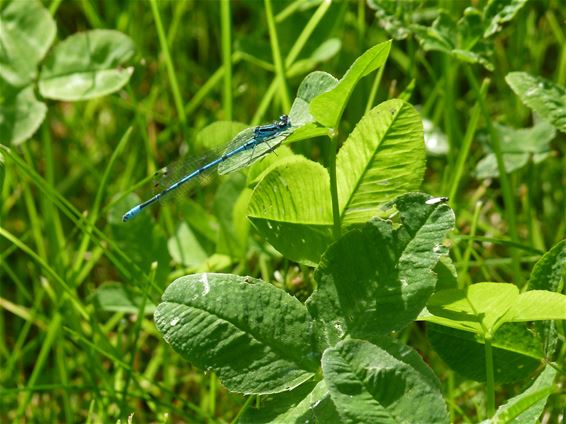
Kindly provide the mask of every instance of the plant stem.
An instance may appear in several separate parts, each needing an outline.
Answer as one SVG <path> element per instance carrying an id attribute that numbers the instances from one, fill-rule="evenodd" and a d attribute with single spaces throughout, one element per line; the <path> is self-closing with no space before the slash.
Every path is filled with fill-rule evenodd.
<path id="1" fill-rule="evenodd" d="M 451 206 L 454 207 L 455 203 L 456 195 L 468 156 L 473 138 L 477 128 L 481 110 L 480 102 L 478 99 L 472 111 L 468 127 L 467 128 L 461 148 L 459 152 L 454 171 L 451 180 L 451 186 L 449 192 L 449 197 Z M 481 88 L 478 95 L 484 100 L 489 84 L 489 80 L 485 79 L 482 84 Z"/>
<path id="2" fill-rule="evenodd" d="M 484 345 L 485 349 L 486 382 L 487 414 L 488 417 L 492 417 L 495 412 L 495 398 L 494 375 L 493 352 L 490 337 L 486 337 Z"/>
<path id="3" fill-rule="evenodd" d="M 314 30 L 318 25 L 320 21 L 326 13 L 331 3 L 331 2 L 326 0 L 321 2 L 320 6 L 318 8 L 309 20 L 308 22 L 297 39 L 285 59 L 285 67 L 288 69 L 295 61 L 304 47 L 311 35 Z"/>
<path id="4" fill-rule="evenodd" d="M 366 105 L 365 112 L 366 114 L 373 107 L 377 93 L 382 77 L 385 68 L 386 62 L 379 68 L 379 69 L 373 82 L 369 97 Z"/>
<path id="5" fill-rule="evenodd" d="M 232 95 L 232 73 L 231 42 L 231 31 L 230 8 L 230 0 L 221 0 L 221 25 L 222 47 L 222 54 L 224 74 L 224 90 L 223 94 L 224 118 L 230 122 L 232 119 L 232 106 L 233 102 Z"/>
<path id="6" fill-rule="evenodd" d="M 330 135 L 330 141 L 328 161 L 328 169 L 330 180 L 330 187 L 332 204 L 333 224 L 333 235 L 336 240 L 341 236 L 341 223 L 339 206 L 338 201 L 337 187 L 336 170 L 337 139 L 336 135 Z"/>
<path id="7" fill-rule="evenodd" d="M 475 93 L 482 111 L 487 128 L 490 135 L 491 144 L 496 158 L 505 207 L 506 217 L 508 223 L 510 235 L 513 242 L 518 243 L 519 239 L 516 221 L 514 197 L 513 190 L 506 171 L 499 136 L 493 125 L 483 98 L 476 78 L 468 65 L 464 65 L 464 69 L 468 79 Z M 520 261 L 517 249 L 511 249 L 514 283 L 520 286 L 521 282 Z"/>
<path id="8" fill-rule="evenodd" d="M 284 64 L 281 55 L 275 23 L 272 9 L 271 0 L 264 0 L 269 33 L 273 59 L 276 71 L 276 75 L 278 80 L 278 84 L 282 105 L 283 110 L 289 110 L 291 105 L 286 83 Z"/>
<path id="9" fill-rule="evenodd" d="M 150 0 L 150 4 L 156 27 L 161 48 L 164 58 L 170 84 L 179 120 L 181 122 L 184 132 L 186 127 L 186 118 L 183 106 L 182 98 L 181 96 L 175 71 L 171 57 L 166 37 L 157 6 L 156 0 Z"/>

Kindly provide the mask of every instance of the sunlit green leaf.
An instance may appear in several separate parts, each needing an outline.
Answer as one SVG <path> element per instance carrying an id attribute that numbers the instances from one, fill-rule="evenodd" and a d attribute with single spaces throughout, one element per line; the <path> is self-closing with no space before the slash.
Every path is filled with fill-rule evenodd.
<path id="1" fill-rule="evenodd" d="M 0 11 L 0 79 L 4 79 L 11 85 L 19 87 L 29 84 L 36 76 L 38 63 L 44 56 L 55 38 L 56 30 L 55 22 L 49 13 L 38 0 L 9 0 Z"/>
<path id="2" fill-rule="evenodd" d="M 525 72 L 511 72 L 504 78 L 521 100 L 521 101 L 562 132 L 566 132 L 566 89 L 550 81 L 540 77 L 531 75 Z"/>
<path id="3" fill-rule="evenodd" d="M 329 128 L 337 128 L 342 114 L 352 92 L 359 80 L 384 65 L 389 53 L 391 46 L 391 42 L 387 41 L 374 46 L 358 57 L 335 87 L 331 90 L 314 98 L 310 104 L 310 112 L 318 122 Z"/>
<path id="4" fill-rule="evenodd" d="M 337 171 L 338 192 L 341 220 L 344 226 L 364 222 L 376 215 L 378 206 L 406 192 L 418 190 L 424 174 L 425 164 L 425 146 L 423 140 L 423 129 L 420 116 L 410 104 L 400 100 L 389 100 L 372 109 L 359 122 L 344 144 L 337 157 Z"/>
<path id="5" fill-rule="evenodd" d="M 516 285 L 501 283 L 476 283 L 464 289 L 441 290 L 433 295 L 427 305 L 427 309 L 432 315 L 424 314 L 420 317 L 428 321 L 458 329 L 473 332 L 489 338 L 494 334 L 498 327 L 507 322 L 515 322 L 560 319 L 566 319 L 566 296 L 559 293 L 540 290 L 531 290 L 520 294 Z"/>
<path id="6" fill-rule="evenodd" d="M 302 263 L 313 265 L 317 263 L 320 256 L 332 240 L 332 218 L 328 174 L 322 166 L 301 156 L 292 156 L 284 159 L 263 178 L 254 191 L 248 212 L 248 216 L 253 224 L 271 244 L 287 257 Z"/>
<path id="7" fill-rule="evenodd" d="M 509 309 L 505 317 L 506 321 L 518 322 L 544 320 L 566 320 L 566 295 L 559 293 L 543 290 L 530 290 L 520 294 L 514 303 Z"/>
<path id="8" fill-rule="evenodd" d="M 293 151 L 287 145 L 283 145 L 272 154 L 265 156 L 263 160 L 257 162 L 248 169 L 247 176 L 247 182 L 248 186 L 253 187 L 273 168 L 278 165 L 278 163 L 284 159 L 294 155 Z"/>
<path id="9" fill-rule="evenodd" d="M 269 284 L 251 278 L 225 274 L 198 274 L 178 278 L 167 288 L 155 313 L 155 323 L 166 341 L 179 353 L 198 367 L 214 371 L 229 390 L 246 393 L 266 394 L 291 390 L 311 378 L 318 367 L 318 359 L 312 344 L 312 323 L 305 307 L 295 298 Z"/>
<path id="10" fill-rule="evenodd" d="M 366 114 L 345 142 L 337 157 L 337 178 L 340 221 L 342 227 L 363 223 L 379 213 L 379 206 L 405 192 L 418 189 L 424 172 L 425 153 L 422 126 L 419 116 L 413 107 L 400 100 L 392 100 L 383 103 Z M 283 160 L 271 170 L 275 175 L 267 175 L 257 186 L 251 201 L 250 219 L 274 247 L 290 258 L 313 266 L 332 239 L 331 234 L 333 225 L 328 174 L 325 169 L 302 158 Z"/>
<path id="11" fill-rule="evenodd" d="M 289 113 L 289 117 L 293 126 L 302 126 L 314 122 L 315 118 L 311 114 L 309 109 L 311 101 L 318 96 L 335 88 L 339 82 L 331 75 L 327 73 L 319 71 L 315 71 L 306 76 L 301 83 L 298 89 L 296 97 Z"/>
<path id="12" fill-rule="evenodd" d="M 110 30 L 92 30 L 73 35 L 61 42 L 50 52 L 41 70 L 39 81 L 39 87 L 41 95 L 47 98 L 71 101 L 85 100 L 110 94 L 122 88 L 129 80 L 133 72 L 133 67 L 125 67 L 126 63 L 131 59 L 134 53 L 134 48 L 132 40 L 121 32 Z"/>
<path id="13" fill-rule="evenodd" d="M 490 335 L 503 323 L 502 318 L 519 296 L 519 290 L 515 285 L 500 283 L 478 283 L 463 289 L 452 289 L 439 291 L 433 295 L 427 304 L 427 308 L 434 316 L 427 320 L 439 324 L 484 335 Z"/>
<path id="14" fill-rule="evenodd" d="M 378 346 L 362 340 L 348 339 L 325 351 L 322 360 L 323 373 L 329 392 L 343 423 L 361 424 L 384 423 L 449 423 L 449 418 L 438 380 L 415 351 L 394 341 L 383 338 Z"/>

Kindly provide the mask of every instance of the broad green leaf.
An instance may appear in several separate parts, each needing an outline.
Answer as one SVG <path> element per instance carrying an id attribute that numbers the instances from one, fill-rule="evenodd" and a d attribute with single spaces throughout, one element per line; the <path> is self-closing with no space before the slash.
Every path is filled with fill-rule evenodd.
<path id="1" fill-rule="evenodd" d="M 312 322 L 305 307 L 295 298 L 269 284 L 251 278 L 225 274 L 197 274 L 178 278 L 166 289 L 155 313 L 156 325 L 166 341 L 180 354 L 200 368 L 214 371 L 229 390 L 251 394 L 269 394 L 293 389 L 311 378 L 318 367 L 318 355 L 313 348 Z"/>
<path id="2" fill-rule="evenodd" d="M 497 125 L 495 127 L 501 141 L 501 150 L 503 155 L 505 170 L 510 173 L 525 166 L 532 157 L 533 163 L 539 163 L 545 159 L 550 155 L 550 143 L 556 134 L 555 128 L 546 122 L 542 121 L 530 128 L 518 129 Z M 480 179 L 499 177 L 499 172 L 495 154 L 489 153 L 479 161 L 476 167 L 476 176 Z"/>
<path id="3" fill-rule="evenodd" d="M 515 285 L 502 283 L 477 283 L 462 289 L 453 289 L 438 291 L 432 296 L 427 305 L 428 311 L 433 314 L 427 321 L 466 331 L 477 333 L 489 338 L 503 322 L 502 319 L 519 296 L 519 290 Z"/>
<path id="4" fill-rule="evenodd" d="M 39 90 L 43 97 L 59 100 L 76 101 L 91 99 L 112 93 L 123 87 L 129 80 L 133 72 L 133 67 L 124 67 L 134 54 L 134 46 L 132 40 L 121 32 L 110 30 L 92 30 L 73 35 L 58 44 L 49 54 L 41 70 L 39 81 Z"/>
<path id="5" fill-rule="evenodd" d="M 45 104 L 37 100 L 32 84 L 22 88 L 16 88 L 9 85 L 0 78 L 0 144 L 12 144 L 17 145 L 22 143 L 31 137 L 39 127 L 45 118 L 47 108 Z"/>
<path id="6" fill-rule="evenodd" d="M 527 0 L 490 0 L 484 10 L 483 14 L 485 30 L 483 36 L 487 38 L 501 30 L 501 25 L 512 20 L 522 7 L 526 4 Z"/>
<path id="7" fill-rule="evenodd" d="M 392 100 L 383 103 L 366 114 L 346 141 L 338 154 L 337 163 L 337 178 L 340 219 L 343 227 L 364 223 L 380 212 L 379 206 L 398 195 L 418 188 L 424 172 L 425 155 L 422 128 L 419 116 L 412 106 L 400 100 Z M 251 201 L 250 219 L 274 247 L 289 258 L 308 265 L 314 265 L 331 240 L 331 233 L 333 225 L 328 175 L 325 169 L 301 158 L 283 160 L 271 170 L 274 174 L 263 179 L 257 186 Z"/>
<path id="8" fill-rule="evenodd" d="M 281 393 L 266 397 L 262 397 L 261 409 L 257 410 L 251 407 L 247 409 L 238 422 L 242 424 L 281 423 L 291 423 L 326 422 L 330 423 L 335 422 L 339 422 L 340 418 L 337 414 L 330 398 L 326 384 L 324 380 L 317 383 L 312 382 L 308 382 L 287 393 Z"/>
<path id="9" fill-rule="evenodd" d="M 343 112 L 348 100 L 359 80 L 384 65 L 389 53 L 391 45 L 391 41 L 387 41 L 374 46 L 358 57 L 343 77 L 333 89 L 314 98 L 310 104 L 310 112 L 315 119 L 323 125 L 330 128 L 337 128 Z"/>
<path id="10" fill-rule="evenodd" d="M 511 72 L 504 78 L 512 89 L 519 97 L 523 103 L 540 115 L 541 117 L 549 122 L 562 132 L 566 132 L 566 89 L 550 81 L 540 77 L 534 76 L 524 72 Z"/>
<path id="11" fill-rule="evenodd" d="M 528 389 L 516 396 L 510 399 L 504 404 L 500 406 L 492 419 L 487 422 L 490 424 L 530 424 L 539 422 L 549 395 L 555 391 L 554 381 L 557 373 L 556 369 L 548 364 L 543 371 Z"/>
<path id="12" fill-rule="evenodd" d="M 566 320 L 566 295 L 559 293 L 542 290 L 530 290 L 520 294 L 505 316 L 505 320 L 511 322 L 519 322 L 543 320 Z"/>
<path id="13" fill-rule="evenodd" d="M 431 315 L 423 313 L 420 318 L 430 322 L 480 334 L 483 337 L 491 337 L 502 324 L 508 322 L 521 322 L 528 321 L 566 319 L 566 296 L 562 294 L 539 290 L 533 290 L 521 293 L 515 285 L 502 283 L 476 283 L 464 289 L 441 290 L 433 295 L 427 305 L 427 310 Z"/>
<path id="14" fill-rule="evenodd" d="M 322 166 L 297 155 L 285 158 L 265 176 L 255 189 L 249 206 L 248 217 L 259 232 L 277 249 L 285 256 L 293 260 L 315 266 L 322 253 L 332 241 L 332 222 L 330 192 L 328 174 Z"/>
<path id="15" fill-rule="evenodd" d="M 286 143 L 291 143 L 296 142 L 302 140 L 325 136 L 327 137 L 332 134 L 332 130 L 327 128 L 321 127 L 313 123 L 309 123 L 301 127 L 296 130 L 288 137 L 285 140 Z"/>
<path id="16" fill-rule="evenodd" d="M 449 419 L 438 381 L 415 351 L 394 341 L 385 341 L 378 346 L 362 340 L 347 339 L 324 352 L 322 360 L 323 373 L 329 392 L 343 423 L 367 424 L 380 423 L 448 423 Z"/>
<path id="17" fill-rule="evenodd" d="M 253 187 L 259 183 L 263 178 L 266 175 L 282 160 L 289 157 L 294 156 L 293 152 L 288 146 L 284 145 L 277 149 L 276 153 L 268 155 L 262 160 L 257 162 L 250 167 L 247 173 L 247 184 L 249 187 Z"/>
<path id="18" fill-rule="evenodd" d="M 376 214 L 380 205 L 404 193 L 417 190 L 421 183 L 425 167 L 425 151 L 422 122 L 419 115 L 411 105 L 401 100 L 389 100 L 370 110 L 359 122 L 344 144 L 337 157 L 337 169 L 338 195 L 342 226 L 365 222 Z"/>
<path id="19" fill-rule="evenodd" d="M 179 264 L 181 264 L 187 267 L 197 267 L 207 260 L 208 254 L 189 226 L 183 221 L 178 227 L 176 233 L 171 237 L 167 241 L 168 250 L 172 258 Z"/>
<path id="20" fill-rule="evenodd" d="M 559 292 L 566 270 L 566 240 L 562 240 L 543 255 L 535 265 L 529 279 L 527 286 L 529 290 L 549 290 L 553 292 Z M 545 350 L 547 357 L 552 357 L 557 347 L 558 342 L 555 321 L 544 321 L 535 323 L 535 326 L 538 332 L 544 340 L 545 346 Z"/>
<path id="21" fill-rule="evenodd" d="M 353 230 L 343 236 L 324 253 L 314 275 L 318 287 L 306 303 L 317 325 L 317 335 L 322 345 L 332 346 L 349 333 L 352 337 L 367 338 L 377 334 L 384 334 L 403 328 L 416 318 L 433 292 L 436 282 L 436 276 L 432 271 L 441 255 L 448 253 L 442 243 L 447 233 L 454 226 L 454 214 L 446 204 L 429 205 L 424 202 L 431 197 L 420 192 L 402 196 L 393 202 L 397 207 L 400 223 L 393 223 L 375 219 L 358 229 Z"/>
<path id="22" fill-rule="evenodd" d="M 316 71 L 307 75 L 303 80 L 298 88 L 297 95 L 290 110 L 289 115 L 292 125 L 297 126 L 303 126 L 307 124 L 315 122 L 315 118 L 310 113 L 309 108 L 311 101 L 318 96 L 335 88 L 338 83 L 337 79 L 328 73 L 320 71 Z"/>
<path id="23" fill-rule="evenodd" d="M 501 326 L 492 339 L 492 346 L 495 382 L 499 384 L 507 384 L 520 381 L 525 381 L 540 365 L 544 357 L 541 341 L 533 336 L 532 331 L 523 323 L 509 323 Z M 486 382 L 485 351 L 484 340 L 480 335 L 435 324 L 427 323 L 427 338 L 433 349 L 451 369 L 468 379 L 481 382 Z"/>
<path id="24" fill-rule="evenodd" d="M 142 295 L 133 293 L 122 283 L 109 282 L 103 284 L 97 288 L 93 296 L 93 299 L 97 306 L 104 311 L 128 313 L 133 314 L 139 313 L 143 300 Z M 144 314 L 148 315 L 154 313 L 156 307 L 149 301 L 147 299 L 144 309 Z"/>
<path id="25" fill-rule="evenodd" d="M 10 85 L 21 87 L 30 83 L 36 76 L 38 64 L 44 56 L 55 38 L 56 30 L 55 22 L 49 13 L 38 0 L 9 0 L 0 11 L 0 79 L 5 79 Z"/>

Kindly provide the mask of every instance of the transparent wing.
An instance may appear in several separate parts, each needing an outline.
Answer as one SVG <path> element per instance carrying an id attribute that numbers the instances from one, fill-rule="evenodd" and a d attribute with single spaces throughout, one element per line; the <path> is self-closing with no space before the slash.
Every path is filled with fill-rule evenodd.
<path id="1" fill-rule="evenodd" d="M 186 176 L 201 168 L 208 163 L 215 159 L 215 154 L 208 154 L 200 158 L 194 159 L 179 160 L 157 171 L 154 175 L 153 181 L 152 194 L 158 194 Z M 160 202 L 164 202 L 188 195 L 197 187 L 207 185 L 213 178 L 214 169 L 209 170 L 199 174 L 190 180 L 160 198 Z"/>
<path id="2" fill-rule="evenodd" d="M 292 133 L 291 129 L 288 129 L 271 138 L 263 140 L 252 148 L 241 152 L 225 160 L 219 165 L 218 174 L 223 175 L 249 166 L 267 154 L 271 153 L 275 149 Z M 248 128 L 238 134 L 225 150 L 223 154 L 228 154 L 236 150 L 249 141 L 253 139 L 253 128 Z"/>

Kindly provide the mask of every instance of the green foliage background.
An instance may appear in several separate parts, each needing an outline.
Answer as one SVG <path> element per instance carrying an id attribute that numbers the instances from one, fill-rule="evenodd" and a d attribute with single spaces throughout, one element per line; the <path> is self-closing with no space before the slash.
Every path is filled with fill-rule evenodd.
<path id="1" fill-rule="evenodd" d="M 151 316 L 166 286 L 179 276 L 196 272 L 219 271 L 262 278 L 304 300 L 314 290 L 313 270 L 278 254 L 249 224 L 262 225 L 239 193 L 251 193 L 241 172 L 221 177 L 185 201 L 152 209 L 126 227 L 120 220 L 126 206 L 135 203 L 143 181 L 157 169 L 182 157 L 196 155 L 206 146 L 231 137 L 206 126 L 217 121 L 239 121 L 247 126 L 268 122 L 289 111 L 296 89 L 309 71 L 322 70 L 340 78 L 365 50 L 396 35 L 383 73 L 362 79 L 356 86 L 340 120 L 335 141 L 342 144 L 368 109 L 386 100 L 401 97 L 416 105 L 425 123 L 428 159 L 422 191 L 441 196 L 448 195 L 456 216 L 456 230 L 449 241 L 460 284 L 482 281 L 513 282 L 522 288 L 540 256 L 562 240 L 566 232 L 566 161 L 564 128 L 560 116 L 551 121 L 559 131 L 544 126 L 516 94 L 528 92 L 511 72 L 525 72 L 552 82 L 548 87 L 562 94 L 566 79 L 566 12 L 560 1 L 531 1 L 489 38 L 473 26 L 457 34 L 457 22 L 471 3 L 463 1 L 400 2 L 393 11 L 400 24 L 388 33 L 393 21 L 377 15 L 373 6 L 381 1 L 239 1 L 230 3 L 217 1 L 57 0 L 42 2 L 57 23 L 56 43 L 80 31 L 110 28 L 131 37 L 136 52 L 127 65 L 135 67 L 129 83 L 115 94 L 79 102 L 47 100 L 46 118 L 37 131 L 0 161 L 0 420 L 39 422 L 112 422 L 133 415 L 138 422 L 230 422 L 255 398 L 231 393 L 222 387 L 215 375 L 193 368 L 162 341 Z M 430 346 L 420 325 L 414 325 L 400 337 L 421 352 L 440 380 L 454 422 L 475 422 L 484 399 L 478 393 L 478 384 L 451 371 Z M 327 166 L 332 144 L 321 134 L 306 142 L 293 143 L 278 150 L 279 160 L 290 154 L 287 148 Z M 485 140 L 495 132 L 502 141 L 501 150 L 509 175 L 500 176 L 492 147 Z M 318 12 L 320 19 L 298 55 L 294 48 L 297 37 Z M 509 399 L 529 386 L 525 381 L 499 387 L 498 400 Z M 419 44 L 416 37 L 447 29 L 453 40 Z M 550 420 L 557 418 L 565 400 L 553 393 L 545 410 Z M 267 158 L 249 171 L 248 182 L 258 178 L 273 158 Z M 543 115 L 549 102 L 528 105 Z M 434 28 L 432 23 L 443 10 L 447 18 Z M 515 140 L 542 140 L 526 147 Z M 418 23 L 405 38 L 402 29 Z M 488 3 L 481 0 L 472 4 L 482 10 Z M 476 57 L 465 49 L 474 44 Z M 76 217 L 71 207 L 85 214 Z M 0 0 L 0 11 L 9 3 Z M 353 349 L 343 344 L 335 349 Z"/>

